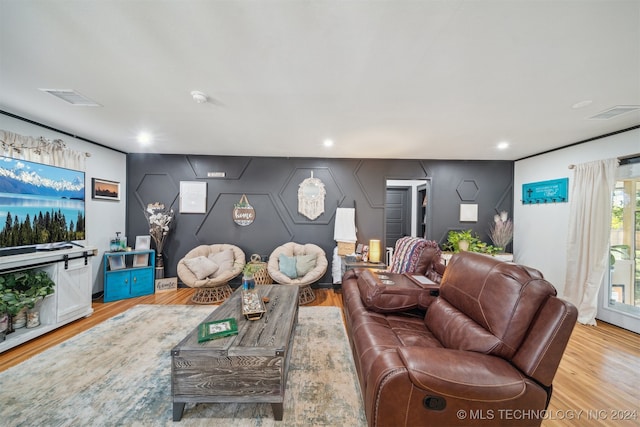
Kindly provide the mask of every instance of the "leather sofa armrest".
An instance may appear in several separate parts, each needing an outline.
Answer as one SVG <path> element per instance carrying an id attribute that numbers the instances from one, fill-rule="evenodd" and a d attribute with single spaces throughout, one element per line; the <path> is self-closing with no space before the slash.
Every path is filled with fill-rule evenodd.
<path id="1" fill-rule="evenodd" d="M 398 347 L 398 353 L 406 368 L 411 382 L 417 387 L 427 392 L 462 400 L 498 401 L 512 399 L 522 394 L 527 386 L 526 381 L 522 374 L 507 361 L 498 357 L 475 352 L 441 348 L 429 348 L 414 346 Z"/>

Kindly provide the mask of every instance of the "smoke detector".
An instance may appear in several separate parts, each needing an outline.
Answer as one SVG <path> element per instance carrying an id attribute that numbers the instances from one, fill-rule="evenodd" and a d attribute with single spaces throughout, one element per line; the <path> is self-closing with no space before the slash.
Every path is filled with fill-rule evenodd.
<path id="1" fill-rule="evenodd" d="M 208 100 L 208 96 L 204 93 L 200 91 L 193 91 L 192 90 L 191 95 L 194 101 L 199 104 L 206 103 Z"/>

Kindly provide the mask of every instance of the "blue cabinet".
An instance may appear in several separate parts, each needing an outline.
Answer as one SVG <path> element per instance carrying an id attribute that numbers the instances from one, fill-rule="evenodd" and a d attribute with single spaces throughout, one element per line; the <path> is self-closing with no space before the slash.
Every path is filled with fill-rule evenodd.
<path id="1" fill-rule="evenodd" d="M 155 250 L 136 250 L 127 252 L 106 252 L 104 255 L 104 294 L 103 301 L 108 302 L 123 299 L 146 295 L 153 294 L 155 290 L 154 274 L 155 264 Z"/>

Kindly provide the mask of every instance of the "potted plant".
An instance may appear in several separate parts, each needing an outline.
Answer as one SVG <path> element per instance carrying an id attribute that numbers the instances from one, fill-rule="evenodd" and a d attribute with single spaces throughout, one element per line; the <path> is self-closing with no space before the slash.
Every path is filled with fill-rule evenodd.
<path id="1" fill-rule="evenodd" d="M 448 236 L 447 242 L 444 246 L 445 250 L 450 251 L 456 253 L 463 251 L 469 250 L 477 238 L 474 236 L 473 231 L 469 229 L 470 230 L 453 230 L 449 231 Z"/>
<path id="2" fill-rule="evenodd" d="M 445 250 L 455 253 L 462 251 L 467 251 L 483 253 L 493 255 L 499 252 L 501 248 L 490 245 L 482 241 L 476 233 L 469 229 L 470 230 L 449 230 L 447 243 L 443 245 Z"/>
<path id="3" fill-rule="evenodd" d="M 55 284 L 46 272 L 42 270 L 31 269 L 22 271 L 0 275 L 0 300 L 2 300 L 2 305 L 0 305 L 0 311 L 4 309 L 13 319 L 23 310 L 31 310 L 36 309 L 31 314 L 31 322 L 26 326 L 34 327 L 39 325 L 39 315 L 38 304 L 47 296 L 54 292 Z"/>

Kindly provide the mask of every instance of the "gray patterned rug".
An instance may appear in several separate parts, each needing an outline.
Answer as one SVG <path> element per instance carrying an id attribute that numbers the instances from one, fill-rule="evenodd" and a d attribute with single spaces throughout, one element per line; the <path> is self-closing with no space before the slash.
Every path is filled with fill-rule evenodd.
<path id="1" fill-rule="evenodd" d="M 187 404 L 181 421 L 173 423 L 170 378 L 170 350 L 215 308 L 211 306 L 161 305 L 138 305 L 0 374 L 0 425 L 5 426 L 204 426 L 360 426 L 366 423 L 353 360 L 342 321 L 340 308 L 334 307 L 300 307 L 285 397 L 283 422 L 274 421 L 270 404 Z"/>

